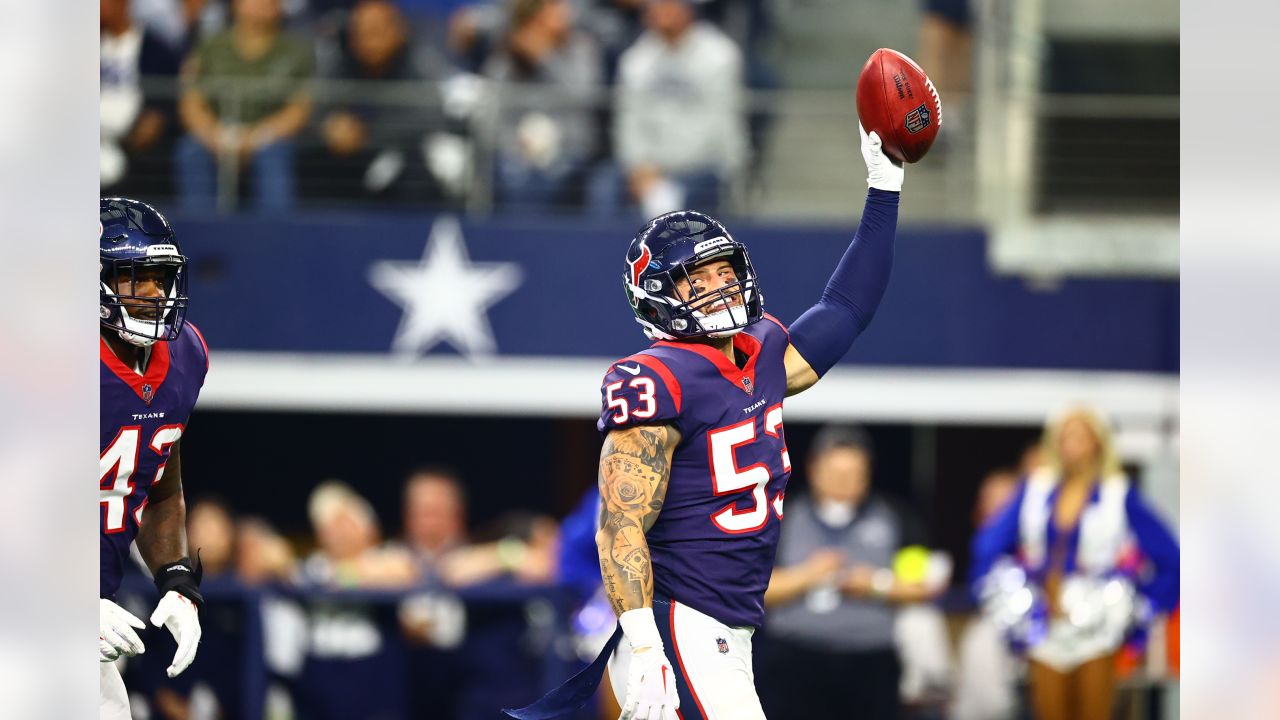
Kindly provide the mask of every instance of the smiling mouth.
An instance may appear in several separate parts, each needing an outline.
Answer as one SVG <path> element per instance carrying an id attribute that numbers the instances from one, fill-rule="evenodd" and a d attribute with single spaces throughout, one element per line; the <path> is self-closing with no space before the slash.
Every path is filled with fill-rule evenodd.
<path id="1" fill-rule="evenodd" d="M 701 304 L 694 306 L 691 310 L 707 314 L 712 314 L 718 312 L 726 311 L 736 307 L 743 307 L 744 303 L 741 294 L 736 294 L 730 297 L 719 297 L 713 298 Z"/>
<path id="2" fill-rule="evenodd" d="M 156 322 L 161 316 L 160 308 L 150 305 L 124 305 L 130 317 L 139 320 L 149 322 Z"/>

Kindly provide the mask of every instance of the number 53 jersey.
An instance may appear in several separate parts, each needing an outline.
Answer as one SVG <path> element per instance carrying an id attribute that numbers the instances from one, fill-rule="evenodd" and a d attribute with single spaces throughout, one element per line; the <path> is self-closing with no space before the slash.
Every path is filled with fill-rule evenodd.
<path id="1" fill-rule="evenodd" d="M 760 627 L 764 618 L 763 598 L 773 566 L 783 511 L 783 497 L 791 469 L 782 426 L 782 406 L 787 386 L 783 357 L 789 342 L 787 331 L 774 317 L 767 315 L 733 337 L 734 350 L 748 359 L 741 368 L 716 349 L 700 343 L 659 341 L 644 351 L 614 363 L 602 384 L 602 411 L 597 427 L 604 436 L 611 430 L 638 425 L 673 425 L 682 437 L 674 453 L 665 500 L 659 516 L 646 536 L 651 553 L 655 599 L 674 599 L 731 626 Z"/>
<path id="2" fill-rule="evenodd" d="M 172 447 L 181 437 L 208 370 L 208 349 L 199 331 L 189 321 L 177 340 L 154 343 L 145 375 L 140 375 L 117 358 L 103 339 L 100 343 L 100 597 L 111 598 L 118 589 L 129 548 L 138 531 L 148 499 L 148 489 L 161 479 Z"/>

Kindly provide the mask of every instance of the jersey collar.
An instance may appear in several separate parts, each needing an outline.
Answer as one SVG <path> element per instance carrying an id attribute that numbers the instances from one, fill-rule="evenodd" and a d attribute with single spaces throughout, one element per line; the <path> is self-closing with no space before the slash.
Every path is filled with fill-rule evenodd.
<path id="1" fill-rule="evenodd" d="M 657 341 L 654 345 L 677 348 L 701 355 L 714 365 L 724 379 L 749 395 L 753 395 L 756 388 L 756 364 L 761 346 L 761 341 L 745 332 L 740 332 L 733 336 L 733 348 L 749 357 L 744 367 L 740 369 L 721 352 L 703 343 L 691 342 Z"/>
<path id="2" fill-rule="evenodd" d="M 151 347 L 151 354 L 146 373 L 140 375 L 121 361 L 110 348 L 105 339 L 100 337 L 100 359 L 119 379 L 131 387 L 143 402 L 149 405 L 166 378 L 170 365 L 169 342 L 156 342 Z"/>

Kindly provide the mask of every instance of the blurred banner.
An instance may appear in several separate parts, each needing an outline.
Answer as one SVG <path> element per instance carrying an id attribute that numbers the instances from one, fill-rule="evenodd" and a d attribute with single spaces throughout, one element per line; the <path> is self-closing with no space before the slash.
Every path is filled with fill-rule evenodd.
<path id="1" fill-rule="evenodd" d="M 214 367 L 201 398 L 201 409 L 422 413 L 594 417 L 599 411 L 599 382 L 610 363 L 648 345 L 628 306 L 621 283 L 626 244 L 637 228 L 629 224 L 563 220 L 473 221 L 409 214 L 333 215 L 293 219 L 174 219 L 184 250 L 191 257 L 191 314 L 212 349 Z M 817 391 L 788 401 L 788 418 L 809 420 L 856 419 L 863 421 L 1041 423 L 1048 411 L 1068 403 L 1088 402 L 1130 427 L 1165 428 L 1177 418 L 1179 291 L 1177 280 L 1001 277 L 988 268 L 985 236 L 979 230 L 909 226 L 900 230 L 892 279 L 875 321 Z M 854 227 L 783 227 L 734 223 L 731 228 L 751 249 L 768 312 L 789 324 L 817 300 L 853 235 Z"/>
<path id="2" fill-rule="evenodd" d="M 624 247 L 637 227 L 576 221 L 460 222 L 451 216 L 433 217 L 382 214 L 271 221 L 258 219 L 176 220 L 183 246 L 193 263 L 191 316 L 215 350 L 324 353 L 378 353 L 413 358 L 428 354 L 454 354 L 478 361 L 495 355 L 621 358 L 647 344 L 630 313 L 621 285 Z M 987 268 L 985 238 L 981 231 L 910 227 L 900 230 L 893 278 L 877 317 L 844 362 L 863 365 L 1108 370 L 1175 374 L 1178 369 L 1178 282 L 1146 279 L 1068 279 L 1035 285 L 1017 277 L 997 277 Z M 816 301 L 855 229 L 736 225 L 734 234 L 750 247 L 769 312 L 788 324 Z"/>

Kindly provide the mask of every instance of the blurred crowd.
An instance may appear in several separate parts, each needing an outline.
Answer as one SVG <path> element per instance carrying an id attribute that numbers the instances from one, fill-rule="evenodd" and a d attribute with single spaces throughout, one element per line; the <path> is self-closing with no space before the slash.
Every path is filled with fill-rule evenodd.
<path id="1" fill-rule="evenodd" d="M 819 430 L 792 480 L 775 569 L 766 596 L 767 620 L 758 638 L 756 679 L 769 717 L 839 717 L 855 702 L 861 718 L 988 720 L 1128 717 L 1117 710 L 1117 688 L 1123 679 L 1152 681 L 1176 673 L 1176 639 L 1150 636 L 1171 611 L 1176 622 L 1179 575 L 1177 542 L 1119 464 L 1109 426 L 1097 412 L 1078 407 L 1053 419 L 1041 437 L 1008 465 L 994 468 L 975 486 L 967 577 L 953 577 L 952 555 L 932 545 L 913 505 L 884 490 L 870 433 L 857 426 L 832 425 Z M 188 510 L 189 544 L 200 551 L 206 583 L 285 591 L 281 598 L 343 592 L 392 594 L 397 632 L 416 647 L 459 649 L 471 630 L 462 598 L 470 587 L 545 588 L 566 592 L 572 611 L 561 631 L 580 662 L 594 656 L 614 625 L 600 586 L 594 539 L 599 496 L 592 488 L 564 519 L 512 511 L 474 530 L 468 524 L 468 482 L 446 466 L 417 468 L 403 481 L 397 536 L 385 532 L 378 513 L 356 488 L 339 480 L 319 481 L 307 501 L 311 535 L 285 538 L 263 518 L 239 517 L 218 498 L 201 498 Z M 351 626 L 375 638 L 381 632 L 358 603 L 334 606 L 328 601 L 309 608 L 281 601 L 263 609 L 269 667 L 281 678 L 299 672 L 301 653 L 352 659 L 374 651 Z M 617 717 L 611 692 L 599 696 L 599 717 Z M 166 690 L 156 702 L 182 704 Z"/>
<path id="2" fill-rule="evenodd" d="M 730 176 L 748 166 L 768 118 L 746 110 L 744 91 L 774 84 L 761 48 L 771 30 L 765 0 L 101 0 L 102 191 L 177 198 L 182 209 L 195 212 L 245 205 L 263 212 L 287 211 L 301 202 L 374 201 L 432 207 L 460 206 L 476 185 L 488 187 L 497 209 L 556 211 L 571 208 L 609 214 L 637 209 L 650 214 L 690 203 L 715 208 Z"/>
<path id="3" fill-rule="evenodd" d="M 224 501 L 214 498 L 200 499 L 188 511 L 189 545 L 199 548 L 205 579 L 230 579 L 248 586 L 283 584 L 302 588 L 399 590 L 429 587 L 461 588 L 504 577 L 527 583 L 549 583 L 556 580 L 558 529 L 554 518 L 519 512 L 506 514 L 474 532 L 468 528 L 466 491 L 459 477 L 447 467 L 417 469 L 404 482 L 401 537 L 387 539 L 374 508 L 358 491 L 340 480 L 326 480 L 317 485 L 306 504 L 313 534 L 309 538 L 288 540 L 267 521 L 257 517 L 237 517 Z"/>

